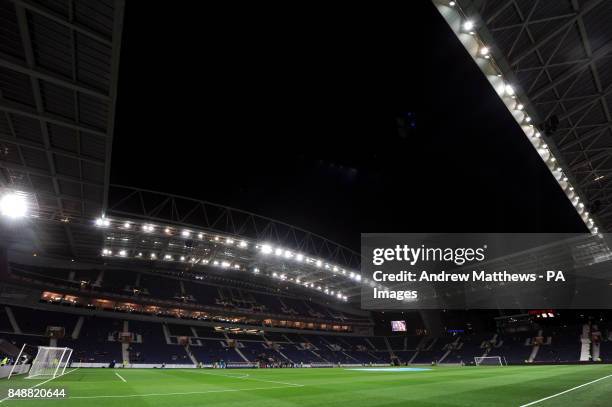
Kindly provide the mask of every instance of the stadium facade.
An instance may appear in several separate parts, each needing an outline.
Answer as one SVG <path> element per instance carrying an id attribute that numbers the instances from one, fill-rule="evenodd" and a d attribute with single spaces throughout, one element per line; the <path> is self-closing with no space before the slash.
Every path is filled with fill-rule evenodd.
<path id="1" fill-rule="evenodd" d="M 249 212 L 191 198 L 109 183 L 124 4 L 122 0 L 91 2 L 45 2 L 13 0 L 1 2 L 3 24 L 0 60 L 0 147 L 0 187 L 4 212 L 0 232 L 0 343 L 4 353 L 14 356 L 22 344 L 71 348 L 73 366 L 107 366 L 114 362 L 129 366 L 211 366 L 221 363 L 233 366 L 327 366 L 346 365 L 471 364 L 489 357 L 502 364 L 593 363 L 612 360 L 612 335 L 598 313 L 559 313 L 554 310 L 479 313 L 431 311 L 387 315 L 360 310 L 358 304 L 361 285 L 374 283 L 360 274 L 360 254 L 311 232 Z M 590 230 L 597 233 L 598 227 L 574 191 L 573 185 L 588 197 L 592 187 L 569 182 L 570 171 L 556 166 L 554 156 L 541 153 Z M 465 25 L 456 20 L 463 17 L 454 5 L 436 3 L 461 38 Z M 404 320 L 409 332 L 391 333 L 391 320 Z M 505 85 L 499 97 L 509 96 L 514 110 L 521 110 Z M 523 122 L 527 135 L 535 137 L 535 129 Z M 605 210 L 598 215 L 605 226 Z M 602 187 L 596 197 L 609 191 Z"/>

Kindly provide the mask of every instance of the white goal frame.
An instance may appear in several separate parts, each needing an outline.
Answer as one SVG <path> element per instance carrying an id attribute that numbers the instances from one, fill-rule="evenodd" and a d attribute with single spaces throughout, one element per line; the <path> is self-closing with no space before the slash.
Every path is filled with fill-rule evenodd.
<path id="1" fill-rule="evenodd" d="M 55 378 L 64 374 L 69 363 L 73 352 L 73 349 L 65 347 L 57 347 L 39 346 L 36 356 L 32 362 L 28 374 L 27 379 L 42 377 L 48 377 Z M 52 361 L 49 361 L 48 357 L 51 353 L 54 356 L 59 356 L 59 358 L 55 357 Z M 50 352 L 56 352 L 53 354 Z"/>
<path id="2" fill-rule="evenodd" d="M 479 357 L 474 357 L 474 362 L 476 366 L 481 366 L 483 361 L 486 360 L 495 360 L 499 363 L 495 363 L 496 365 L 503 366 L 508 364 L 506 362 L 505 364 L 505 359 L 500 356 L 481 356 Z"/>

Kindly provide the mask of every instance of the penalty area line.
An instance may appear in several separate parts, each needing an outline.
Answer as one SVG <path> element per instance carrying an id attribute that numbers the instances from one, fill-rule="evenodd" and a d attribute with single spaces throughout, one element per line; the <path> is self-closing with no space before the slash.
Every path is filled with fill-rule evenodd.
<path id="1" fill-rule="evenodd" d="M 126 381 L 120 374 L 115 372 L 115 375 L 125 383 L 127 383 L 127 379 Z"/>
<path id="2" fill-rule="evenodd" d="M 594 380 L 574 387 L 558 393 L 552 395 L 532 402 L 519 406 L 521 407 L 526 407 L 551 399 L 562 395 L 578 389 L 611 377 L 612 377 L 612 374 L 605 376 Z"/>
<path id="3" fill-rule="evenodd" d="M 285 386 L 296 387 L 304 387 L 304 385 L 300 384 L 285 382 L 257 378 L 253 377 L 248 374 L 243 375 L 245 376 L 240 376 L 229 374 L 220 374 L 212 373 L 199 370 L 192 372 L 195 373 L 204 374 L 214 376 L 230 378 L 244 380 L 256 381 L 265 383 L 280 384 Z"/>

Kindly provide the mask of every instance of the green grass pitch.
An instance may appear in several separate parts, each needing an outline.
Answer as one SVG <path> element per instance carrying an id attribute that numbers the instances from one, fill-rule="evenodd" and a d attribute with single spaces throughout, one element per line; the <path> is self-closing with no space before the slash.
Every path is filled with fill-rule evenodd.
<path id="1" fill-rule="evenodd" d="M 68 374 L 50 381 L 18 377 L 0 382 L 2 397 L 6 397 L 9 388 L 66 388 L 68 398 L 61 400 L 25 400 L 3 399 L 1 404 L 23 406 L 81 406 L 180 407 L 201 406 L 214 407 L 337 406 L 348 407 L 371 406 L 457 406 L 522 406 L 598 379 L 598 381 L 532 405 L 537 406 L 610 406 L 612 398 L 612 365 L 568 366 L 453 367 L 434 367 L 426 371 L 355 371 L 342 368 L 298 369 L 89 369 L 67 370 Z"/>

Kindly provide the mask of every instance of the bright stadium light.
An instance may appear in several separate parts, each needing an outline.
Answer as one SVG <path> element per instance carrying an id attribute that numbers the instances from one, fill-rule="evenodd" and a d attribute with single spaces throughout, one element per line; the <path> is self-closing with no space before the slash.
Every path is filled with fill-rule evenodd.
<path id="1" fill-rule="evenodd" d="M 486 56 L 488 55 L 490 51 L 488 47 L 484 46 L 480 48 L 480 51 L 479 51 L 482 56 Z"/>
<path id="2" fill-rule="evenodd" d="M 239 244 L 239 247 L 244 248 L 246 248 L 248 245 L 246 241 L 242 240 Z"/>
<path id="3" fill-rule="evenodd" d="M 269 254 L 273 251 L 271 246 L 266 244 L 265 244 L 261 246 L 261 250 L 263 254 Z"/>
<path id="4" fill-rule="evenodd" d="M 190 238 L 191 232 L 188 230 L 183 230 L 181 233 L 182 237 L 188 238 L 189 236 Z"/>
<path id="5" fill-rule="evenodd" d="M 277 248 L 276 250 L 275 248 L 275 255 L 277 256 L 281 256 L 283 254 L 283 250 L 281 248 Z"/>
<path id="6" fill-rule="evenodd" d="M 304 258 L 303 254 L 298 254 L 296 255 L 296 259 L 298 262 L 302 262 L 304 259 Z"/>
<path id="7" fill-rule="evenodd" d="M 474 27 L 474 23 L 470 20 L 468 20 L 464 22 L 463 27 L 464 30 L 470 32 L 468 31 L 472 31 Z"/>
<path id="8" fill-rule="evenodd" d="M 120 249 L 119 254 L 121 257 L 125 257 L 127 255 L 127 251 L 125 250 L 121 250 Z"/>
<path id="9" fill-rule="evenodd" d="M 106 227 L 110 226 L 110 222 L 107 218 L 103 217 L 99 217 L 101 218 L 97 218 L 95 222 L 96 226 L 101 227 Z"/>
<path id="10" fill-rule="evenodd" d="M 123 226 L 124 226 L 125 229 L 129 229 L 131 228 L 131 224 L 129 222 L 125 222 Z"/>

